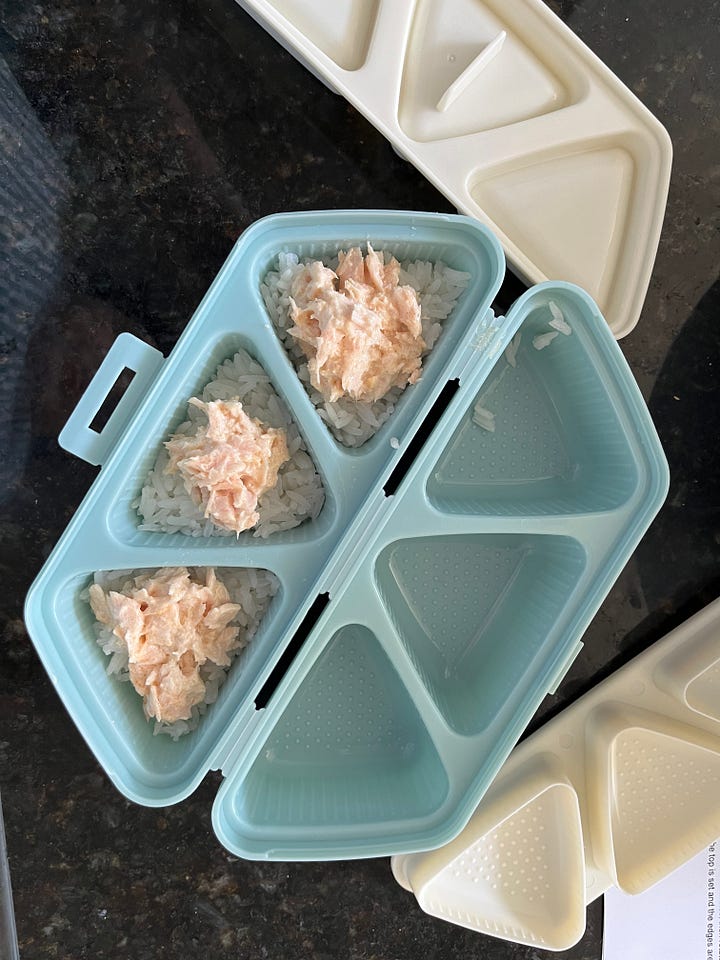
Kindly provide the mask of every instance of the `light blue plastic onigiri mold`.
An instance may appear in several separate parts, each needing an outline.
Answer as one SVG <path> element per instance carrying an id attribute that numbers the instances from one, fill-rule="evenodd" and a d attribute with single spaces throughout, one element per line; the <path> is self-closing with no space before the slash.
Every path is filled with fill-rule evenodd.
<path id="1" fill-rule="evenodd" d="M 62 699 L 100 763 L 124 795 L 147 806 L 173 803 L 190 794 L 210 769 L 225 774 L 212 815 L 219 840 L 242 857 L 276 859 L 321 859 L 383 855 L 438 847 L 460 831 L 544 696 L 555 688 L 581 647 L 580 637 L 665 497 L 668 471 L 651 419 L 620 351 L 592 299 L 572 284 L 548 283 L 531 288 L 503 318 L 489 308 L 505 272 L 502 250 L 490 231 L 470 218 L 419 213 L 341 211 L 277 215 L 254 224 L 239 241 L 168 359 L 126 333 L 117 340 L 60 437 L 64 447 L 103 469 L 28 594 L 27 628 Z M 401 258 L 440 260 L 472 277 L 423 368 L 422 380 L 406 390 L 392 417 L 369 442 L 354 451 L 338 444 L 321 421 L 271 325 L 260 295 L 260 281 L 282 250 L 321 258 L 366 241 Z M 251 537 L 206 539 L 139 531 L 133 504 L 160 444 L 185 416 L 186 403 L 241 346 L 262 364 L 293 414 L 323 479 L 327 500 L 317 519 L 263 541 Z M 268 568 L 281 584 L 254 640 L 233 665 L 228 680 L 195 731 L 175 741 L 154 735 L 135 692 L 106 674 L 107 659 L 96 644 L 89 607 L 81 597 L 95 570 L 181 565 Z M 87 427 L 124 366 L 137 373 L 101 435 Z M 548 330 L 553 300 L 573 330 L 539 351 L 532 340 Z M 494 433 L 472 421 L 476 403 L 495 414 Z M 503 353 L 512 339 L 517 350 L 514 367 Z M 280 655 L 300 647 L 285 670 Z"/>

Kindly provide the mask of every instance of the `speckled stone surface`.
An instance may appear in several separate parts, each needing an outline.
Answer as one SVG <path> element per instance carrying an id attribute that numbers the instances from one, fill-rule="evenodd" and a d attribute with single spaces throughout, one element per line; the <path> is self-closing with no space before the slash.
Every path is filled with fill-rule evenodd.
<path id="1" fill-rule="evenodd" d="M 0 0 L 0 564 L 0 778 L 22 958 L 59 958 L 349 958 L 359 960 L 530 959 L 540 952 L 473 934 L 425 916 L 391 878 L 388 861 L 293 865 L 241 863 L 221 848 L 210 829 L 210 809 L 219 778 L 212 774 L 189 800 L 172 808 L 151 811 L 125 802 L 102 773 L 61 706 L 30 644 L 21 619 L 24 594 L 96 474 L 58 449 L 56 435 L 116 333 L 128 329 L 168 352 L 241 231 L 259 216 L 280 210 L 346 206 L 449 210 L 448 203 L 347 104 L 327 91 L 229 0 L 47 0 Z M 653 280 L 639 326 L 622 344 L 656 419 L 670 462 L 673 485 L 666 505 L 588 631 L 584 650 L 555 696 L 546 700 L 533 727 L 720 593 L 720 539 L 718 202 L 720 198 L 720 79 L 717 71 L 719 4 L 715 2 L 566 1 L 551 5 L 666 124 L 675 144 L 675 162 L 668 211 Z M 594 903 L 583 940 L 564 955 L 575 960 L 600 960 L 603 909 Z"/>

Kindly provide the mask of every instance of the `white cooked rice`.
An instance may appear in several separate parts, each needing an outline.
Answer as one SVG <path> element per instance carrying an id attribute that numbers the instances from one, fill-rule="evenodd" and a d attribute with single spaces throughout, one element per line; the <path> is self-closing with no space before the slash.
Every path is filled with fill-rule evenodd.
<path id="1" fill-rule="evenodd" d="M 538 335 L 533 338 L 533 346 L 537 351 L 544 349 L 559 335 L 558 331 L 553 331 L 551 332 L 545 333 Z"/>
<path id="2" fill-rule="evenodd" d="M 244 350 L 239 350 L 236 355 L 219 366 L 214 379 L 207 384 L 201 395 L 203 401 L 239 399 L 248 414 L 270 427 L 280 427 L 285 430 L 290 459 L 280 467 L 276 486 L 265 493 L 258 501 L 259 521 L 252 535 L 265 538 L 276 532 L 290 530 L 306 520 L 316 518 L 325 500 L 322 482 L 299 431 L 286 406 L 278 396 L 263 368 Z M 133 504 L 142 520 L 138 529 L 150 532 L 177 532 L 191 536 L 235 536 L 235 532 L 219 527 L 206 517 L 187 491 L 180 474 L 165 474 L 169 455 L 161 443 L 155 462 L 148 475 L 139 497 Z M 199 423 L 206 422 L 205 415 L 195 407 L 188 407 L 188 419 L 176 429 L 177 434 L 194 433 Z"/>
<path id="3" fill-rule="evenodd" d="M 229 653 L 232 662 L 253 638 L 279 586 L 278 578 L 268 570 L 253 568 L 216 568 L 217 577 L 227 588 L 232 601 L 240 605 L 241 609 L 232 622 L 240 627 L 238 639 L 240 645 Z M 207 687 L 203 702 L 193 707 L 191 718 L 170 723 L 154 721 L 154 735 L 167 734 L 174 740 L 196 728 L 201 717 L 215 700 L 231 666 L 223 667 L 208 661 L 200 667 L 200 674 Z M 108 627 L 95 620 L 93 624 L 98 645 L 110 659 L 106 672 L 122 683 L 129 681 L 127 646 Z M 111 590 L 122 592 L 134 586 L 133 579 L 149 571 L 142 569 L 97 572 L 93 580 L 106 591 Z M 204 572 L 204 568 L 190 567 L 190 577 L 197 578 Z M 80 595 L 81 599 L 89 603 L 89 585 Z"/>
<path id="4" fill-rule="evenodd" d="M 495 433 L 495 414 L 486 408 L 484 408 L 479 400 L 474 406 L 473 411 L 472 420 L 476 425 L 489 432 Z"/>
<path id="5" fill-rule="evenodd" d="M 561 309 L 553 301 L 549 301 L 548 305 L 553 318 L 549 322 L 549 326 L 566 336 L 571 335 L 572 329 L 565 319 Z"/>
<path id="6" fill-rule="evenodd" d="M 403 392 L 402 388 L 394 387 L 380 400 L 373 402 L 356 401 L 346 396 L 334 402 L 327 401 L 311 384 L 306 357 L 296 339 L 287 332 L 292 325 L 289 313 L 289 296 L 293 279 L 311 259 L 300 260 L 294 253 L 279 253 L 276 270 L 268 271 L 261 284 L 261 292 L 272 322 L 307 391 L 321 418 L 337 440 L 347 447 L 358 447 L 370 439 L 391 415 Z M 458 299 L 469 283 L 470 274 L 452 269 L 441 262 L 418 260 L 401 262 L 400 284 L 412 286 L 418 294 L 421 310 L 422 334 L 426 344 L 425 357 L 432 350 L 442 331 L 442 324 L 450 315 Z M 334 269 L 337 265 L 337 257 L 322 262 Z"/>
<path id="7" fill-rule="evenodd" d="M 510 343 L 507 345 L 505 352 L 505 357 L 508 363 L 514 368 L 518 365 L 516 359 L 520 344 L 522 335 L 521 333 L 517 333 Z"/>

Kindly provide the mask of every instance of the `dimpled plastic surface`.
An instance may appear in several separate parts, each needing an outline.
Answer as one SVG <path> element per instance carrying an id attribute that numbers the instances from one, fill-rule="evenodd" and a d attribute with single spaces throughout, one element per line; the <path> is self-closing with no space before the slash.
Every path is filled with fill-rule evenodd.
<path id="1" fill-rule="evenodd" d="M 554 950 L 568 949 L 582 937 L 585 927 L 585 906 L 613 885 L 630 894 L 642 893 L 701 851 L 720 834 L 720 718 L 706 709 L 705 696 L 720 703 L 720 603 L 718 599 L 586 694 L 516 748 L 462 832 L 447 845 L 431 852 L 393 858 L 393 870 L 398 883 L 413 891 L 423 909 L 436 916 L 501 938 Z M 516 878 L 519 863 L 523 882 L 519 890 Z"/>

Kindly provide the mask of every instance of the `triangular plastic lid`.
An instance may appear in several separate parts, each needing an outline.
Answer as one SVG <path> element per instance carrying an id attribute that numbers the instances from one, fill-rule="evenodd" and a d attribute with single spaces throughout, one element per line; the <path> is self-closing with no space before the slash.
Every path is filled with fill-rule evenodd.
<path id="1" fill-rule="evenodd" d="M 520 942 L 557 950 L 569 947 L 581 937 L 585 919 L 583 842 L 577 796 L 564 782 L 551 785 L 475 841 L 427 881 L 418 893 L 418 901 L 427 912 L 472 929 Z"/>
<path id="2" fill-rule="evenodd" d="M 501 5 L 489 0 L 420 0 L 416 5 L 383 0 L 341 0 L 330 7 L 321 0 L 239 0 L 318 75 L 345 96 L 459 208 L 487 223 L 502 239 L 511 266 L 531 283 L 549 279 L 574 281 L 594 296 L 616 337 L 624 336 L 637 323 L 652 269 L 666 203 L 672 148 L 666 130 L 541 0 L 507 0 Z"/>

